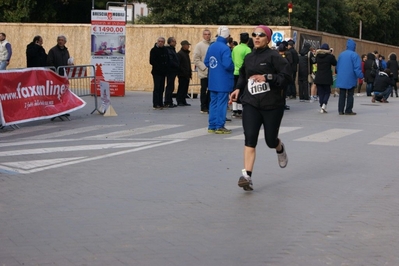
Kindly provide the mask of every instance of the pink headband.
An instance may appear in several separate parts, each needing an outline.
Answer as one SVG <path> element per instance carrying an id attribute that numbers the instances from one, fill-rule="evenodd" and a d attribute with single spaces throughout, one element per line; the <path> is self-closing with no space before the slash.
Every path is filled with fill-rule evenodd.
<path id="1" fill-rule="evenodd" d="M 270 28 L 264 25 L 260 25 L 258 26 L 254 29 L 259 28 L 263 29 L 267 36 L 269 41 L 271 41 L 272 32 Z"/>

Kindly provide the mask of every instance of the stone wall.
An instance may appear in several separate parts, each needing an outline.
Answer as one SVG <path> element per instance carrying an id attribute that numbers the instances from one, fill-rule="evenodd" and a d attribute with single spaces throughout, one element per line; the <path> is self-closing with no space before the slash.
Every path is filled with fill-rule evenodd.
<path id="1" fill-rule="evenodd" d="M 149 51 L 154 45 L 158 37 L 162 36 L 166 38 L 173 36 L 177 39 L 177 50 L 180 50 L 182 40 L 188 40 L 192 45 L 190 49 L 193 52 L 195 44 L 202 40 L 202 31 L 207 28 L 212 31 L 212 36 L 215 36 L 218 26 L 190 25 L 128 25 L 126 29 L 126 90 L 141 90 L 152 91 L 152 84 L 151 67 L 149 63 Z M 56 44 L 57 36 L 62 34 L 67 37 L 67 46 L 71 55 L 75 60 L 75 65 L 79 65 L 90 64 L 90 31 L 91 29 L 90 24 L 35 24 L 13 23 L 0 23 L 0 32 L 7 33 L 7 40 L 12 44 L 13 54 L 9 68 L 22 68 L 26 66 L 26 56 L 25 58 L 26 45 L 31 42 L 35 35 L 42 35 L 44 42 L 43 46 L 47 51 Z M 277 31 L 284 32 L 284 38 L 290 38 L 295 30 L 299 38 L 301 33 L 319 36 L 322 36 L 322 43 L 327 42 L 334 49 L 337 56 L 341 51 L 346 49 L 346 43 L 347 37 L 335 35 L 292 27 L 284 27 L 272 26 L 273 31 Z M 377 50 L 387 58 L 390 52 L 394 52 L 399 54 L 399 47 L 386 45 L 377 43 L 354 39 L 357 43 L 357 52 L 361 54 Z M 252 32 L 255 26 L 229 26 L 233 39 L 239 41 L 240 32 Z M 193 84 L 197 84 L 196 75 L 194 75 Z"/>

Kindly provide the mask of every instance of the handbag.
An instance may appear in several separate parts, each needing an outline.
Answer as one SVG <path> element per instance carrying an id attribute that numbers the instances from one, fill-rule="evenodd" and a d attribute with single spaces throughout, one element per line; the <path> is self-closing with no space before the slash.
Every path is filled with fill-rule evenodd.
<path id="1" fill-rule="evenodd" d="M 308 83 L 313 83 L 315 78 L 315 74 L 313 73 L 312 73 L 308 75 Z"/>

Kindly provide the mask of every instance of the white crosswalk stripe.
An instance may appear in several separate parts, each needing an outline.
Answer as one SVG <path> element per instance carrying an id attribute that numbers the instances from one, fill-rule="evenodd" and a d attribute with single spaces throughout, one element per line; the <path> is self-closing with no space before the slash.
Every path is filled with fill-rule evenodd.
<path id="1" fill-rule="evenodd" d="M 383 137 L 369 143 L 369 144 L 374 145 L 394 146 L 399 146 L 399 132 L 395 131 Z"/>
<path id="2" fill-rule="evenodd" d="M 361 131 L 362 130 L 344 129 L 332 129 L 310 135 L 307 136 L 302 138 L 295 139 L 295 141 L 301 141 L 320 142 L 330 142 L 349 135 L 356 133 Z"/>

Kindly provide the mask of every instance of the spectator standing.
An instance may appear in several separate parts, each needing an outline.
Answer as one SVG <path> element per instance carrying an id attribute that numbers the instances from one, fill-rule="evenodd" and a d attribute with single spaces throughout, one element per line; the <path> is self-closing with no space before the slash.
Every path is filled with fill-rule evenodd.
<path id="1" fill-rule="evenodd" d="M 192 74 L 191 65 L 189 54 L 190 53 L 189 49 L 190 43 L 186 40 L 185 40 L 181 42 L 181 49 L 178 53 L 178 58 L 180 63 L 178 77 L 179 82 L 177 96 L 177 105 L 180 106 L 191 106 L 191 105 L 187 103 L 186 99 L 188 91 L 190 80 L 192 78 Z"/>
<path id="2" fill-rule="evenodd" d="M 325 42 L 316 52 L 317 72 L 315 76 L 314 82 L 316 85 L 319 98 L 319 103 L 321 108 L 320 113 L 327 113 L 327 106 L 328 102 L 331 92 L 331 86 L 333 83 L 332 71 L 332 67 L 337 65 L 337 61 L 335 57 L 331 52 L 329 45 Z"/>
<path id="3" fill-rule="evenodd" d="M 179 72 L 179 59 L 175 49 L 176 45 L 176 39 L 173 37 L 169 37 L 167 41 L 168 45 L 169 46 L 165 46 L 167 50 L 168 56 L 168 65 L 166 79 L 165 97 L 164 102 L 164 107 L 171 108 L 176 107 L 176 106 L 173 102 L 173 94 L 175 87 L 175 79 Z"/>
<path id="4" fill-rule="evenodd" d="M 291 66 L 292 72 L 292 80 L 288 87 L 287 92 L 287 97 L 288 95 L 290 99 L 296 99 L 297 90 L 296 85 L 297 70 L 298 70 L 299 59 L 298 52 L 295 50 L 294 45 L 295 47 L 295 42 L 291 39 L 287 41 L 288 45 L 288 50 L 291 54 L 292 60 Z"/>
<path id="5" fill-rule="evenodd" d="M 164 45 L 165 43 L 165 38 L 160 36 L 152 49 L 151 48 L 150 55 L 150 64 L 152 65 L 152 69 L 151 73 L 153 77 L 154 86 L 153 93 L 153 110 L 159 110 L 163 108 L 163 94 L 165 86 L 165 81 L 167 72 L 168 64 L 168 54 L 166 49 Z"/>
<path id="6" fill-rule="evenodd" d="M 61 35 L 57 37 L 57 45 L 56 45 L 50 49 L 47 58 L 47 65 L 50 66 L 54 66 L 56 69 L 60 66 L 74 65 L 70 58 L 70 55 L 68 49 L 65 45 L 67 41 L 66 37 L 63 35 Z M 64 75 L 64 70 L 62 67 L 58 72 L 59 75 Z"/>
<path id="7" fill-rule="evenodd" d="M 288 45 L 286 41 L 282 41 L 284 42 L 278 43 L 277 50 L 280 55 L 287 60 L 290 65 L 291 67 L 292 65 L 293 60 L 292 56 L 292 53 L 288 51 Z M 284 91 L 284 96 L 286 99 L 287 95 L 288 86 L 287 87 Z M 285 110 L 290 110 L 290 106 L 286 105 L 285 106 Z"/>
<path id="8" fill-rule="evenodd" d="M 372 94 L 371 94 L 373 90 L 375 75 L 372 75 L 373 68 L 375 72 L 377 75 L 378 73 L 378 67 L 375 60 L 375 55 L 372 53 L 368 53 L 367 55 L 367 59 L 364 64 L 364 74 L 366 85 L 366 95 L 368 96 L 372 96 Z"/>
<path id="9" fill-rule="evenodd" d="M 200 101 L 201 105 L 200 109 L 201 113 L 208 113 L 209 107 L 210 97 L 208 91 L 208 69 L 204 62 L 206 54 L 210 44 L 211 36 L 211 32 L 208 30 L 203 30 L 203 40 L 195 45 L 193 57 L 194 63 L 198 72 L 198 77 L 200 80 Z"/>
<path id="10" fill-rule="evenodd" d="M 240 76 L 235 90 L 230 97 L 230 101 L 236 101 L 240 91 L 244 91 L 241 99 L 243 106 L 243 111 L 242 122 L 245 136 L 244 157 L 244 168 L 238 182 L 238 186 L 247 191 L 253 190 L 252 175 L 256 154 L 256 148 L 260 129 L 263 124 L 266 144 L 270 148 L 276 150 L 278 159 L 279 166 L 282 168 L 286 167 L 288 160 L 284 145 L 278 137 L 279 128 L 284 114 L 285 98 L 283 92 L 286 87 L 290 84 L 292 75 L 290 63 L 274 50 L 270 49 L 268 45 L 271 39 L 272 33 L 270 28 L 263 25 L 258 25 L 252 34 L 254 42 L 255 48 L 252 53 L 246 56 L 244 63 L 240 70 Z"/>
<path id="11" fill-rule="evenodd" d="M 27 45 L 26 52 L 27 67 L 43 67 L 47 66 L 47 55 L 42 45 L 43 45 L 43 40 L 41 36 L 38 35 L 34 37 L 32 42 Z"/>
<path id="12" fill-rule="evenodd" d="M 362 70 L 363 76 L 365 76 L 365 63 L 367 59 L 367 55 L 366 54 L 362 54 L 361 68 Z M 364 79 L 358 79 L 358 95 L 356 96 L 360 96 L 361 88 L 364 82 Z"/>
<path id="13" fill-rule="evenodd" d="M 210 104 L 208 122 L 209 120 L 208 131 L 209 133 L 224 134 L 230 134 L 231 130 L 226 129 L 225 125 L 229 94 L 233 90 L 234 84 L 234 66 L 231 55 L 231 51 L 227 43 L 228 39 L 230 36 L 230 32 L 227 26 L 220 26 L 217 31 L 218 36 L 216 40 L 208 49 L 204 62 L 209 70 L 209 81 L 208 85 L 210 93 Z"/>
<path id="14" fill-rule="evenodd" d="M 310 85 L 308 80 L 311 69 L 309 56 L 311 56 L 310 47 L 312 46 L 308 43 L 305 43 L 303 47 L 300 52 L 299 59 L 298 77 L 299 91 L 299 98 L 301 102 L 308 101 L 309 101 L 309 89 Z"/>
<path id="15" fill-rule="evenodd" d="M 357 115 L 353 112 L 353 108 L 354 98 L 353 97 L 358 78 L 363 78 L 363 74 L 361 70 L 361 61 L 359 55 L 355 52 L 356 48 L 356 43 L 352 39 L 348 39 L 347 44 L 347 49 L 340 54 L 338 58 L 337 63 L 336 69 L 337 75 L 336 86 L 340 89 L 338 107 L 338 111 L 340 115 Z"/>
<path id="16" fill-rule="evenodd" d="M 239 75 L 239 71 L 244 61 L 245 56 L 250 53 L 251 53 L 251 49 L 249 48 L 247 44 L 248 44 L 250 38 L 248 33 L 246 32 L 245 32 L 240 34 L 240 44 L 233 49 L 232 54 L 232 58 L 234 65 L 234 84 L 237 84 L 238 79 Z M 237 118 L 241 117 L 242 111 L 242 107 L 241 102 L 238 97 L 237 101 L 232 103 L 232 108 L 233 110 L 232 117 Z"/>
<path id="17" fill-rule="evenodd" d="M 391 53 L 389 56 L 389 60 L 387 63 L 387 68 L 390 69 L 390 70 L 392 74 L 392 78 L 393 78 L 395 82 L 394 83 L 393 88 L 395 92 L 395 96 L 398 97 L 397 83 L 398 81 L 398 73 L 399 67 L 396 54 L 395 53 Z M 391 92 L 391 97 L 393 97 L 393 92 Z"/>
<path id="18" fill-rule="evenodd" d="M 6 69 L 9 64 L 12 54 L 12 49 L 11 45 L 6 39 L 6 34 L 4 33 L 0 33 L 0 70 L 6 70 Z"/>

